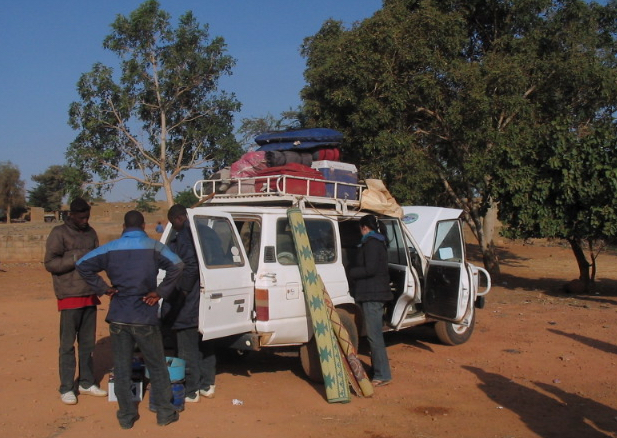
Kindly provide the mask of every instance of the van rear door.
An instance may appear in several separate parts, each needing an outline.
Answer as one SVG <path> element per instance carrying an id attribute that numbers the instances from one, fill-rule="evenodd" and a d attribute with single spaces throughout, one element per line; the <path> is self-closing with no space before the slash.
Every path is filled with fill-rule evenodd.
<path id="1" fill-rule="evenodd" d="M 201 287 L 200 291 L 199 328 L 204 340 L 213 339 L 253 331 L 252 313 L 254 306 L 254 285 L 252 271 L 238 232 L 230 215 L 224 212 L 202 209 L 189 209 L 188 213 L 199 262 Z"/>

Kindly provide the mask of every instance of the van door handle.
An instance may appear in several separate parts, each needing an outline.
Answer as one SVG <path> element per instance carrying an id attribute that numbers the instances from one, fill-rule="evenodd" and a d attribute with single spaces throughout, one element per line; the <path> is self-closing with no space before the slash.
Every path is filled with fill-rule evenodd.
<path id="1" fill-rule="evenodd" d="M 213 299 L 219 299 L 223 297 L 223 294 L 221 293 L 214 293 L 210 295 L 210 298 Z"/>

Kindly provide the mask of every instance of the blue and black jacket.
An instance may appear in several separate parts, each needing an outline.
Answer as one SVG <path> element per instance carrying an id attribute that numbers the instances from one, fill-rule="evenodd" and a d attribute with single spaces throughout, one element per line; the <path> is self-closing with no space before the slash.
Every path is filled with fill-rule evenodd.
<path id="1" fill-rule="evenodd" d="M 92 289 L 99 296 L 103 296 L 110 288 L 98 273 L 105 270 L 113 288 L 119 290 L 111 299 L 106 321 L 112 323 L 151 325 L 159 325 L 158 306 L 150 306 L 141 299 L 154 290 L 162 298 L 167 298 L 173 291 L 177 281 L 181 276 L 184 265 L 180 258 L 165 245 L 151 238 L 140 228 L 127 228 L 119 239 L 110 242 L 88 253 L 77 262 L 76 268 Z M 159 269 L 167 271 L 164 280 L 157 286 L 157 276 Z"/>

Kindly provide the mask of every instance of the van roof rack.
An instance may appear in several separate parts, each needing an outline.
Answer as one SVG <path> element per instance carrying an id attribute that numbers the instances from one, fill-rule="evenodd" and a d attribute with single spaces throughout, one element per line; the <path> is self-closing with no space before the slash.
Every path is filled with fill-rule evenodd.
<path id="1" fill-rule="evenodd" d="M 363 184 L 357 184 L 305 177 L 286 175 L 271 175 L 267 176 L 203 180 L 198 180 L 193 187 L 193 191 L 197 198 L 204 204 L 216 205 L 227 204 L 286 206 L 298 206 L 303 210 L 305 206 L 334 208 L 337 212 L 345 213 L 349 210 L 359 210 L 363 190 L 367 187 Z M 322 190 L 324 184 L 326 188 L 326 196 L 317 196 L 313 194 L 319 186 Z M 339 193 L 339 198 L 333 195 Z"/>

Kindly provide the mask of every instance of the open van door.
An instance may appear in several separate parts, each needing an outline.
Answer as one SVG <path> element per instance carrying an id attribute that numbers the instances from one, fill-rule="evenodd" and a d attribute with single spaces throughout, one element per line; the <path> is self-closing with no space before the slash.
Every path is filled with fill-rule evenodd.
<path id="1" fill-rule="evenodd" d="M 471 307 L 471 282 L 464 261 L 464 249 L 460 224 L 459 220 L 446 220 L 437 223 L 433 251 L 425 277 L 425 284 L 423 300 L 425 313 L 435 318 L 463 324 L 467 311 Z"/>
<path id="2" fill-rule="evenodd" d="M 254 306 L 254 290 L 253 273 L 237 230 L 230 215 L 222 212 L 215 212 L 209 209 L 203 213 L 198 209 L 189 209 L 188 214 L 200 267 L 200 293 L 199 328 L 204 340 L 213 339 L 253 331 L 252 313 Z"/>

